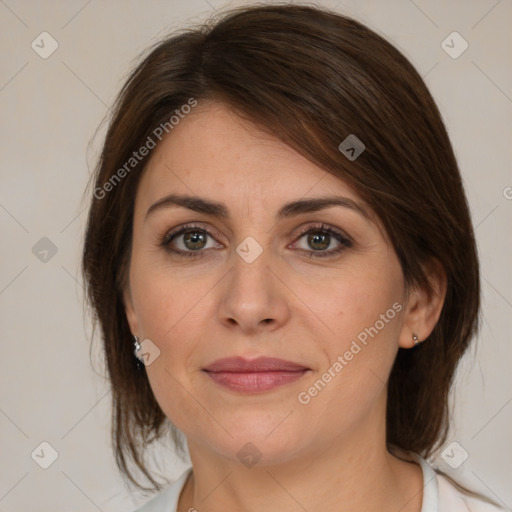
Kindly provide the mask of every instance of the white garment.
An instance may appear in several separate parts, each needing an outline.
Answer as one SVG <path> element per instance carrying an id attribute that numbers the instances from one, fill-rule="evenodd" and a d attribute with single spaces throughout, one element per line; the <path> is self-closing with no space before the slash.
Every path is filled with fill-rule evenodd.
<path id="1" fill-rule="evenodd" d="M 411 454 L 421 467 L 423 471 L 423 496 L 421 512 L 497 512 L 505 509 L 500 509 L 477 498 L 468 496 L 462 493 L 443 476 L 435 472 L 421 456 Z M 163 491 L 134 512 L 176 512 L 179 497 L 192 468 L 189 468 L 171 487 Z"/>

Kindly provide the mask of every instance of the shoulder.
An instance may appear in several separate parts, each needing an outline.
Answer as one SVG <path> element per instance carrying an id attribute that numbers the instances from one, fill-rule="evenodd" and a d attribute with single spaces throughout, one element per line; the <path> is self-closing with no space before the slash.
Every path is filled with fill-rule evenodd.
<path id="1" fill-rule="evenodd" d="M 441 474 L 436 475 L 439 497 L 439 512 L 497 512 L 505 510 L 477 497 L 465 493 L 458 489 L 446 478 Z"/>
<path id="2" fill-rule="evenodd" d="M 177 507 L 179 497 L 189 475 L 192 469 L 191 467 L 185 471 L 175 483 L 170 487 L 161 492 L 139 508 L 133 512 L 175 512 Z"/>
<path id="3" fill-rule="evenodd" d="M 427 461 L 417 454 L 409 452 L 410 457 L 414 460 L 421 466 L 423 473 L 423 499 L 421 512 L 495 512 L 504 511 L 504 509 L 490 503 L 483 498 L 458 488 L 450 479 L 442 473 L 436 471 Z"/>

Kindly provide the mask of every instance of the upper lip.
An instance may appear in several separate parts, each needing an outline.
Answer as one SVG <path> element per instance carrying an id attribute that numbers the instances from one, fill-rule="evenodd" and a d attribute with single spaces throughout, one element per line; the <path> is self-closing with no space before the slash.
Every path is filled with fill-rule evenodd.
<path id="1" fill-rule="evenodd" d="M 249 373 L 254 372 L 283 371 L 295 371 L 308 370 L 309 368 L 303 365 L 282 359 L 265 357 L 261 357 L 249 360 L 242 357 L 231 357 L 217 360 L 207 366 L 202 370 L 210 372 L 229 372 L 238 373 L 245 372 Z"/>

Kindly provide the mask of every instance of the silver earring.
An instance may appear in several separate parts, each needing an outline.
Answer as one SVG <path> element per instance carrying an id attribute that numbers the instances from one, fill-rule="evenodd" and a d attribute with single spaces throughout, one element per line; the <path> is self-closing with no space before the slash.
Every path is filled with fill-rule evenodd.
<path id="1" fill-rule="evenodd" d="M 140 371 L 144 366 L 144 364 L 139 357 L 138 352 L 140 351 L 141 347 L 137 336 L 134 336 L 133 342 L 134 346 L 134 354 L 136 358 L 136 361 L 137 367 Z"/>
<path id="2" fill-rule="evenodd" d="M 413 333 L 412 335 L 413 343 L 414 341 L 414 346 L 416 346 L 420 344 L 421 343 L 417 335 Z"/>

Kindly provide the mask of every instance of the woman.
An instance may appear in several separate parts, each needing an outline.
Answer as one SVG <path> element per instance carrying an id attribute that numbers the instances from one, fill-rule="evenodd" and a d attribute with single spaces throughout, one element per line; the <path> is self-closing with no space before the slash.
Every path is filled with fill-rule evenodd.
<path id="1" fill-rule="evenodd" d="M 233 12 L 214 24 L 183 32 L 158 44 L 131 75 L 118 98 L 96 175 L 82 262 L 90 299 L 101 328 L 113 394 L 113 439 L 119 467 L 130 481 L 143 488 L 130 466 L 134 464 L 158 491 L 162 489 L 145 465 L 144 450 L 168 433 L 179 444 L 179 431 L 185 435 L 192 466 L 171 488 L 160 493 L 139 511 L 254 511 L 283 510 L 442 512 L 497 510 L 489 502 L 464 492 L 430 468 L 424 460 L 447 439 L 447 397 L 456 366 L 476 331 L 479 302 L 478 263 L 470 218 L 457 164 L 437 107 L 417 71 L 394 47 L 358 22 L 327 11 L 292 5 L 251 7 Z"/>

